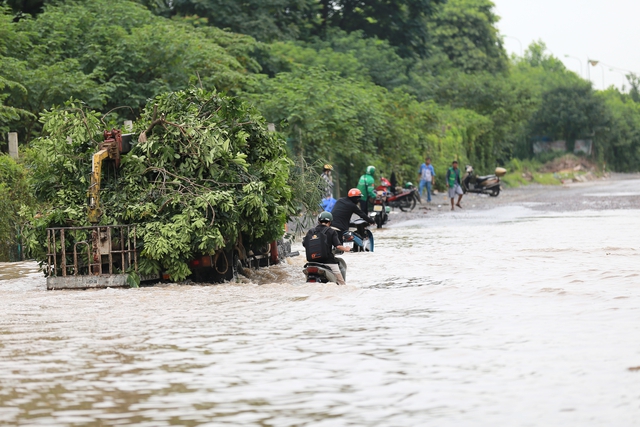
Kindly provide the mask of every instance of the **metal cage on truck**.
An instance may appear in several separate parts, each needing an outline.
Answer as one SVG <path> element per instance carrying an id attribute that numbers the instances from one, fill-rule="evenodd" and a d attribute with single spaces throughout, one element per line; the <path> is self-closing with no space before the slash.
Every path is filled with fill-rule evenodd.
<path id="1" fill-rule="evenodd" d="M 47 278 L 47 289 L 78 289 L 116 287 L 129 287 L 129 273 L 138 271 L 138 261 L 136 247 L 136 229 L 134 225 L 112 225 L 110 226 L 59 227 L 47 228 L 47 260 L 45 268 L 45 274 Z"/>

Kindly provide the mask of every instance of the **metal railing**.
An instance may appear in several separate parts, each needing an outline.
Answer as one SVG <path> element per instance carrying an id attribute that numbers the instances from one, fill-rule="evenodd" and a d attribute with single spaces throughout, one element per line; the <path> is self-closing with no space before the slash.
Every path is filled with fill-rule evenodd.
<path id="1" fill-rule="evenodd" d="M 137 242 L 135 225 L 113 225 L 111 226 L 64 227 L 47 228 L 47 265 L 45 271 L 47 277 L 117 274 L 124 274 L 132 268 L 137 273 L 138 265 L 136 246 Z"/>

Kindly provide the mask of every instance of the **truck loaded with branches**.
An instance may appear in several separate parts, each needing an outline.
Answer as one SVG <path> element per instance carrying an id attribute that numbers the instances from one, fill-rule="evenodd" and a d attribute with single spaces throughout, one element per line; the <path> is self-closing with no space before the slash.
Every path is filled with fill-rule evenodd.
<path id="1" fill-rule="evenodd" d="M 119 275 L 121 285 L 138 283 L 140 277 L 164 277 L 177 282 L 190 277 L 199 281 L 227 281 L 237 270 L 250 264 L 277 262 L 283 255 L 274 242 L 283 237 L 286 222 L 296 211 L 289 176 L 292 163 L 287 155 L 285 142 L 275 133 L 268 130 L 264 119 L 252 106 L 238 99 L 195 88 L 163 94 L 151 100 L 128 136 L 116 130 L 104 131 L 110 125 L 99 113 L 85 109 L 79 101 L 72 101 L 43 115 L 45 136 L 35 141 L 29 154 L 39 209 L 21 212 L 30 219 L 25 235 L 31 255 L 41 262 L 52 281 L 51 287 L 91 287 L 103 276 L 109 278 L 96 286 L 114 286 L 112 275 Z"/>

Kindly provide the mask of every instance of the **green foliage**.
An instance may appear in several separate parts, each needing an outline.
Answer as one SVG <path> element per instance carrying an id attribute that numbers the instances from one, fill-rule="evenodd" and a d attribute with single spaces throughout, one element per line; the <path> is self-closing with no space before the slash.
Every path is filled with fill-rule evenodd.
<path id="1" fill-rule="evenodd" d="M 330 71 L 339 72 L 342 77 L 367 80 L 384 87 L 392 89 L 408 83 L 405 71 L 409 61 L 400 57 L 395 50 L 387 41 L 374 38 L 365 38 L 361 31 L 356 31 L 349 34 L 339 30 L 333 30 L 323 39 L 315 39 L 311 42 L 275 42 L 270 45 L 267 53 L 261 60 L 264 72 L 272 76 L 280 72 L 290 72 L 301 65 L 311 67 L 323 67 Z"/>
<path id="2" fill-rule="evenodd" d="M 390 92 L 369 82 L 343 78 L 338 73 L 319 68 L 307 68 L 301 67 L 289 73 L 281 73 L 272 79 L 263 79 L 260 86 L 254 89 L 258 94 L 250 95 L 269 121 L 280 124 L 281 131 L 286 133 L 291 155 L 311 160 L 325 158 L 334 165 L 341 194 L 353 187 L 368 164 L 374 164 L 387 175 L 395 171 L 413 179 L 414 170 L 426 148 L 427 137 L 437 120 L 436 108 L 430 103 L 419 103 L 409 96 L 399 91 Z"/>
<path id="3" fill-rule="evenodd" d="M 532 95 L 527 87 L 512 79 L 501 77 L 497 77 L 488 73 L 480 73 L 472 75 L 459 72 L 453 72 L 439 79 L 439 86 L 436 92 L 436 99 L 455 108 L 464 108 L 475 112 L 490 120 L 491 126 L 484 128 L 485 132 L 479 134 L 475 144 L 469 147 L 469 158 L 479 169 L 495 167 L 496 160 L 504 161 L 512 156 L 513 136 L 529 117 L 535 106 Z"/>
<path id="4" fill-rule="evenodd" d="M 308 225 L 316 223 L 316 217 L 319 212 L 319 205 L 321 200 L 324 196 L 324 189 L 325 181 L 321 178 L 320 171 L 322 166 L 327 163 L 323 160 L 310 165 L 302 158 L 296 157 L 290 176 L 289 184 L 291 188 L 293 197 L 292 198 L 297 204 L 297 208 L 295 217 L 291 218 L 293 227 L 290 231 L 295 235 L 299 235 L 305 233 L 308 229 Z"/>
<path id="5" fill-rule="evenodd" d="M 29 112 L 23 109 L 5 104 L 10 95 L 10 91 L 26 93 L 27 89 L 22 85 L 3 76 L 4 72 L 0 66 L 0 134 L 4 135 L 7 132 L 11 130 L 9 124 L 25 117 L 29 117 Z M 10 30 L 12 21 L 11 17 L 6 10 L 0 7 L 0 59 L 2 59 L 8 48 L 12 45 L 23 43 L 24 39 Z"/>
<path id="6" fill-rule="evenodd" d="M 261 41 L 268 42 L 290 40 L 300 40 L 309 41 L 316 37 L 324 39 L 334 30 L 338 29 L 348 33 L 360 32 L 368 38 L 384 39 L 397 48 L 400 55 L 404 57 L 425 56 L 428 52 L 427 48 L 429 39 L 428 20 L 437 5 L 445 0 L 371 0 L 367 1 L 339 0 L 248 0 L 240 2 L 235 0 L 181 0 L 172 2 L 165 0 L 138 0 L 157 14 L 165 16 L 181 16 L 206 22 L 217 27 L 252 36 Z"/>
<path id="7" fill-rule="evenodd" d="M 435 43 L 436 49 L 444 53 L 456 69 L 465 72 L 472 72 L 487 71 L 493 73 L 507 71 L 507 57 L 502 45 L 502 41 L 495 26 L 499 19 L 493 12 L 494 3 L 489 0 L 449 0 L 439 6 L 429 24 L 429 29 Z"/>
<path id="8" fill-rule="evenodd" d="M 600 161 L 606 161 L 609 168 L 617 171 L 628 172 L 638 171 L 640 167 L 640 103 L 633 100 L 633 93 L 623 94 L 613 88 L 595 95 L 603 104 L 606 116 L 600 119 L 600 124 L 605 118 L 606 126 L 602 132 L 598 132 L 597 144 L 598 152 L 596 158 Z"/>
<path id="9" fill-rule="evenodd" d="M 166 14 L 178 14 L 184 16 L 199 16 L 205 18 L 209 24 L 235 32 L 250 35 L 261 41 L 294 39 L 298 38 L 309 21 L 318 10 L 318 2 L 313 0 L 246 0 L 242 1 L 230 0 L 209 0 L 205 1 L 191 0 L 174 1 L 172 8 L 160 8 L 158 12 Z"/>
<path id="10" fill-rule="evenodd" d="M 639 95 L 640 78 L 629 75 L 630 92 L 598 92 L 548 52 L 542 40 L 531 44 L 523 56 L 508 61 L 496 25 L 499 19 L 490 0 L 247 0 L 140 0 L 50 1 L 22 1 L 26 14 L 17 23 L 6 9 L 0 19 L 0 130 L 19 130 L 21 142 L 39 134 L 43 123 L 49 123 L 51 136 L 67 127 L 91 129 L 67 142 L 64 137 L 47 148 L 45 142 L 34 144 L 38 149 L 30 153 L 35 175 L 41 170 L 57 169 L 33 180 L 35 193 L 43 205 L 58 197 L 81 198 L 86 192 L 87 168 L 103 127 L 120 127 L 123 118 L 139 118 L 148 99 L 193 85 L 239 95 L 255 104 L 286 138 L 289 156 L 295 160 L 292 184 L 296 208 L 307 211 L 315 206 L 313 165 L 320 160 L 332 163 L 339 195 L 355 184 L 367 165 L 375 164 L 381 176 L 395 172 L 399 182 L 416 180 L 417 167 L 428 154 L 440 176 L 454 158 L 473 165 L 477 172 L 487 173 L 515 158 L 533 159 L 533 142 L 542 139 L 566 139 L 570 149 L 575 139 L 594 140 L 593 160 L 619 171 L 640 170 Z M 216 205 L 216 218 L 232 215 L 221 209 L 229 202 L 224 185 L 213 201 L 196 192 L 177 196 L 160 211 L 175 209 L 170 226 L 151 230 L 157 251 L 140 263 L 152 270 L 161 268 L 165 241 L 192 248 L 192 240 L 182 241 L 182 232 L 193 233 L 193 212 L 177 208 L 187 202 Z M 39 123 L 37 115 L 55 105 L 61 105 L 72 97 L 85 103 L 73 102 L 55 131 L 53 115 Z M 247 186 L 248 195 L 234 206 L 241 213 L 250 211 L 262 219 L 261 201 L 251 196 L 264 190 Z M 84 222 L 84 206 L 69 206 L 52 218 L 60 224 Z M 126 212 L 129 218 L 153 218 L 158 207 L 146 199 Z M 180 153 L 179 148 L 153 144 L 150 149 L 158 161 L 167 162 Z M 106 168 L 106 190 L 112 180 L 122 181 L 121 171 Z M 83 177 L 77 188 L 63 179 L 68 172 Z M 214 233 L 203 240 L 205 249 L 217 245 L 221 238 Z M 117 205 L 138 194 L 119 192 L 112 202 Z M 122 165 L 146 170 L 148 160 L 133 163 L 133 157 Z M 242 157 L 224 160 L 234 168 L 242 166 Z M 176 274 L 185 271 L 186 265 L 171 261 Z M 78 109 L 108 113 L 78 116 Z M 188 116 L 174 124 L 188 124 Z M 20 2 L 10 2 L 16 12 Z M 537 174 L 532 181 L 547 179 Z M 110 222 L 121 218 L 109 215 Z"/>
<path id="11" fill-rule="evenodd" d="M 534 183 L 544 185 L 558 185 L 562 183 L 561 178 L 558 174 L 543 171 L 543 163 L 536 159 L 530 160 L 524 160 L 512 159 L 506 166 L 508 172 L 501 180 L 508 187 L 517 187 Z"/>
<path id="12" fill-rule="evenodd" d="M 445 1 L 441 0 L 327 0 L 318 0 L 322 6 L 319 33 L 324 34 L 329 27 L 338 28 L 347 32 L 361 31 L 368 37 L 384 39 L 397 48 L 399 54 L 404 57 L 426 56 L 428 52 L 429 33 L 428 20 L 434 12 L 435 7 Z"/>
<path id="13" fill-rule="evenodd" d="M 234 247 L 240 237 L 247 248 L 274 240 L 282 235 L 287 217 L 294 211 L 288 179 L 291 163 L 286 157 L 284 142 L 273 133 L 267 131 L 264 119 L 255 109 L 236 98 L 226 97 L 199 89 L 167 93 L 153 99 L 135 124 L 136 134 L 145 132 L 146 140 L 135 145 L 131 152 L 122 158 L 121 168 L 117 170 L 107 163 L 103 171 L 101 202 L 104 213 L 101 224 L 138 224 L 138 242 L 142 245 L 141 273 L 167 271 L 174 280 L 181 280 L 190 274 L 187 262 L 198 254 L 212 254 L 221 249 Z M 43 228 L 56 225 L 86 225 L 87 221 L 84 207 L 91 165 L 90 158 L 95 151 L 99 125 L 98 114 L 78 108 L 77 103 L 68 103 L 66 108 L 48 112 L 43 118 L 46 137 L 34 142 L 34 176 L 47 182 L 35 191 L 42 201 L 51 206 L 37 222 L 34 217 L 31 247 L 41 249 L 33 254 L 41 260 L 44 241 Z M 157 125 L 147 130 L 153 121 Z"/>
<path id="14" fill-rule="evenodd" d="M 28 174 L 26 169 L 7 155 L 0 153 L 0 261 L 15 261 L 18 257 L 18 246 L 21 242 L 20 234 L 24 225 L 18 213 L 23 206 L 31 206 L 34 202 L 28 187 Z"/>
<path id="15" fill-rule="evenodd" d="M 22 14 L 29 14 L 34 15 L 41 12 L 44 5 L 47 0 L 6 0 L 5 3 L 10 7 L 17 13 Z"/>
<path id="16" fill-rule="evenodd" d="M 135 2 L 123 0 L 96 0 L 89 2 L 70 1 L 46 6 L 45 11 L 33 19 L 27 18 L 9 24 L 7 15 L 2 17 L 7 24 L 3 31 L 9 32 L 18 42 L 6 45 L 0 63 L 0 75 L 21 85 L 10 91 L 8 101 L 12 106 L 31 112 L 33 116 L 22 122 L 19 131 L 28 140 L 39 131 L 39 123 L 36 117 L 41 111 L 63 103 L 72 96 L 85 101 L 88 107 L 105 111 L 124 106 L 129 107 L 116 112 L 129 118 L 136 118 L 148 99 L 160 93 L 185 88 L 195 82 L 205 88 L 232 91 L 243 86 L 247 78 L 246 68 L 255 69 L 256 65 L 247 55 L 255 43 L 245 36 L 230 35 L 214 28 L 196 28 L 182 20 L 170 20 L 156 16 Z"/>
<path id="17" fill-rule="evenodd" d="M 566 140 L 570 142 L 588 137 L 603 129 L 606 125 L 607 115 L 604 104 L 601 99 L 596 97 L 589 83 L 585 82 L 577 82 L 558 85 L 543 92 L 541 98 L 541 103 L 544 107 L 537 110 L 531 118 L 531 127 L 533 135 L 546 136 L 556 140 Z"/>

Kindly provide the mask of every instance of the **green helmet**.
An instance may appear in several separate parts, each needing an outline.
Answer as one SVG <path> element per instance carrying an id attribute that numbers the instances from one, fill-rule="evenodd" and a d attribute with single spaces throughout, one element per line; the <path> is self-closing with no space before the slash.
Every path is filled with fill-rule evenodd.
<path id="1" fill-rule="evenodd" d="M 409 188 L 414 186 L 413 185 L 412 182 L 406 182 L 404 186 L 405 188 Z"/>
<path id="2" fill-rule="evenodd" d="M 326 211 L 322 211 L 318 216 L 318 222 L 322 223 L 323 222 L 331 222 L 333 221 L 333 217 L 331 213 Z"/>
<path id="3" fill-rule="evenodd" d="M 374 166 L 368 166 L 366 169 L 366 174 L 373 176 L 374 175 L 376 170 Z"/>

